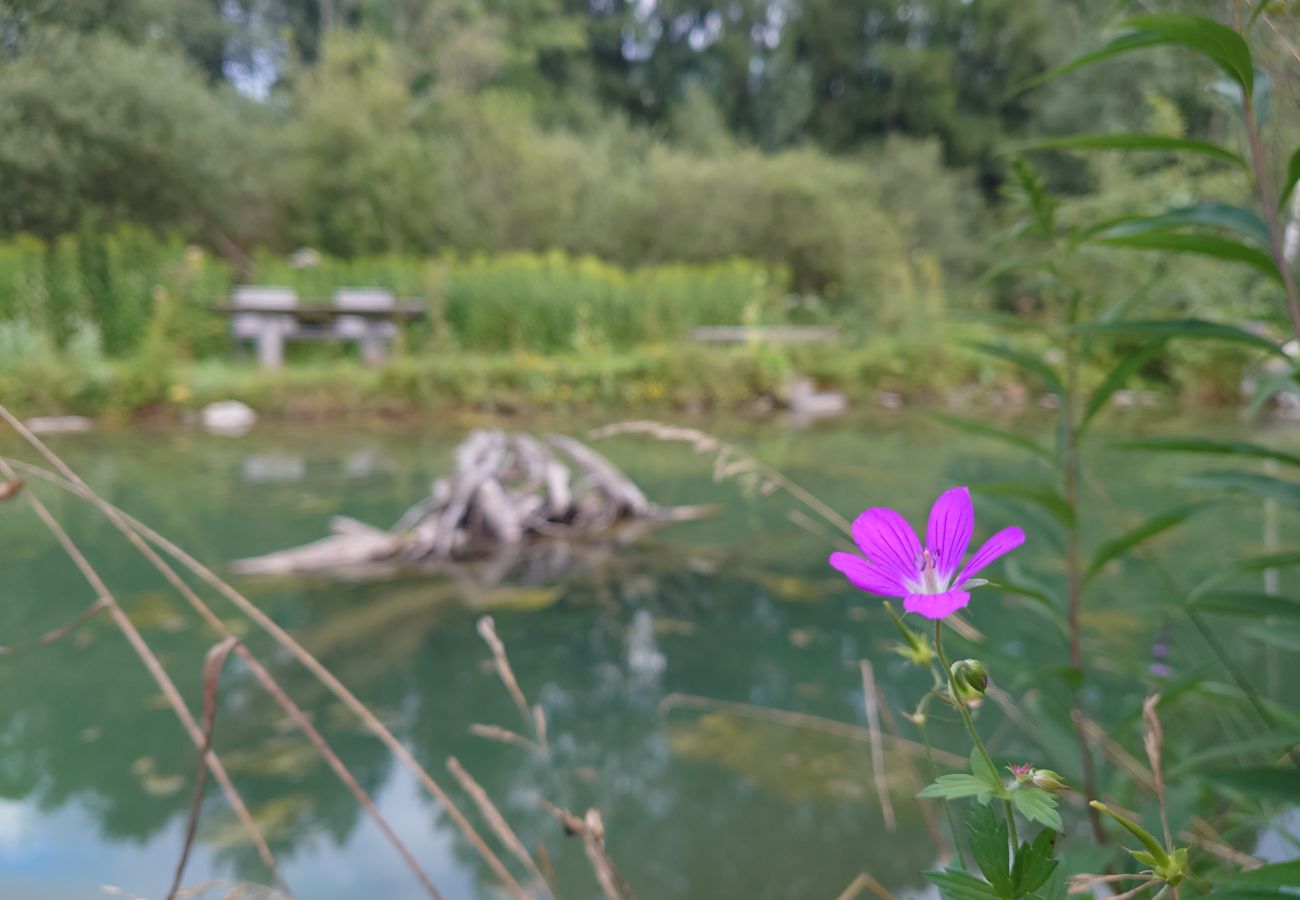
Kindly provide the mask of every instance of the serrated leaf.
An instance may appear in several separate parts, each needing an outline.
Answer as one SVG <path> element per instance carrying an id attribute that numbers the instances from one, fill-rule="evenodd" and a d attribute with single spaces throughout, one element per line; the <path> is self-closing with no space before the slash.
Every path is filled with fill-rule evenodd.
<path id="1" fill-rule="evenodd" d="M 1022 787 L 1009 793 L 1010 798 L 1017 811 L 1026 818 L 1057 831 L 1062 830 L 1063 824 L 1060 816 L 1056 809 L 1057 801 L 1053 796 L 1043 791 Z"/>
<path id="2" fill-rule="evenodd" d="M 1300 769 L 1289 767 L 1258 766 L 1206 771 L 1203 775 L 1216 785 L 1255 797 L 1289 801 L 1300 796 Z"/>
<path id="3" fill-rule="evenodd" d="M 1300 622 L 1300 600 L 1260 592 L 1242 591 L 1214 591 L 1198 595 L 1187 604 L 1191 609 L 1205 613 L 1250 618 L 1268 618 L 1273 617 Z"/>
<path id="4" fill-rule="evenodd" d="M 1090 397 L 1078 427 L 1079 434 L 1085 432 L 1092 419 L 1103 409 L 1113 394 L 1124 386 L 1132 376 L 1150 361 L 1164 345 L 1164 340 L 1156 340 L 1137 352 L 1125 356 L 1111 371 Z"/>
<path id="5" fill-rule="evenodd" d="M 1052 515 L 1057 521 L 1069 528 L 1073 522 L 1073 511 L 1069 505 L 1054 488 L 1043 484 L 1018 482 L 999 482 L 994 483 L 970 486 L 970 490 L 986 496 L 1015 498 L 1033 503 Z"/>
<path id="6" fill-rule="evenodd" d="M 925 877 L 939 889 L 941 896 L 947 900 L 1008 900 L 990 885 L 975 876 L 961 870 L 950 869 L 940 872 L 926 872 Z"/>
<path id="7" fill-rule="evenodd" d="M 1300 467 L 1300 456 L 1245 441 L 1222 440 L 1192 436 L 1170 436 L 1145 438 L 1120 442 L 1113 446 L 1127 450 L 1174 453 L 1194 453 L 1216 455 L 1231 455 L 1272 460 L 1289 465 Z"/>
<path id="8" fill-rule="evenodd" d="M 1265 499 L 1273 499 L 1292 507 L 1300 508 L 1300 485 L 1274 477 L 1254 472 L 1238 470 L 1212 470 L 1192 474 L 1180 479 L 1183 483 L 1192 486 L 1249 494 Z"/>
<path id="9" fill-rule="evenodd" d="M 974 808 L 967 820 L 968 844 L 978 867 L 991 887 L 1002 897 L 1010 898 L 1014 896 L 1008 856 L 1008 830 L 1005 820 L 993 812 L 992 807 L 982 806 Z"/>
<path id="10" fill-rule="evenodd" d="M 1277 889 L 1285 888 L 1294 889 L 1300 886 L 1300 859 L 1261 866 L 1257 868 L 1240 871 L 1228 876 L 1220 886 L 1231 889 L 1248 888 Z"/>
<path id="11" fill-rule="evenodd" d="M 1279 201 L 1279 211 L 1283 210 L 1300 180 L 1300 146 L 1293 153 L 1289 160 Z"/>
<path id="12" fill-rule="evenodd" d="M 984 757 L 977 748 L 973 748 L 970 753 L 969 758 L 972 774 L 993 790 L 1000 790 L 1003 784 L 996 770 Z"/>
<path id="13" fill-rule="evenodd" d="M 940 776 L 916 795 L 919 798 L 959 799 L 961 798 L 987 796 L 991 794 L 991 788 L 982 780 L 974 775 L 955 773 Z"/>
<path id="14" fill-rule="evenodd" d="M 1208 156 L 1249 168 L 1248 163 L 1241 155 L 1211 142 L 1156 134 L 1122 134 L 1078 135 L 1038 139 L 1015 144 L 1008 148 L 1011 152 L 1043 150 L 1138 150 L 1164 152 L 1189 152 Z"/>
<path id="15" fill-rule="evenodd" d="M 1030 453 L 1044 459 L 1055 464 L 1055 458 L 1051 451 L 1034 441 L 980 421 L 962 418 L 942 413 L 929 413 L 932 418 L 970 434 L 987 438 Z"/>
<path id="16" fill-rule="evenodd" d="M 1099 547 L 1082 578 L 1086 585 L 1107 563 L 1124 555 L 1151 539 L 1177 526 L 1210 504 L 1202 502 L 1183 506 L 1154 516 L 1122 535 L 1103 544 Z"/>
<path id="17" fill-rule="evenodd" d="M 1197 319 L 1165 320 L 1124 320 L 1113 322 L 1084 324 L 1075 327 L 1080 333 L 1143 338 L 1165 338 L 1214 340 L 1241 344 L 1272 353 L 1284 359 L 1289 359 L 1279 346 L 1257 335 L 1231 325 Z"/>
<path id="18" fill-rule="evenodd" d="M 1032 843 L 1026 842 L 1021 844 L 1016 853 L 1012 871 L 1013 894 L 1017 897 L 1031 893 L 1043 885 L 1057 868 L 1060 861 L 1052 858 L 1057 832 L 1045 828 L 1036 837 Z"/>
<path id="19" fill-rule="evenodd" d="M 1171 229 L 1149 231 L 1117 236 L 1099 236 L 1090 239 L 1092 243 L 1109 246 L 1203 256 L 1220 260 L 1245 264 L 1278 283 L 1282 282 L 1281 274 L 1269 253 L 1238 241 L 1212 234 L 1193 233 Z"/>

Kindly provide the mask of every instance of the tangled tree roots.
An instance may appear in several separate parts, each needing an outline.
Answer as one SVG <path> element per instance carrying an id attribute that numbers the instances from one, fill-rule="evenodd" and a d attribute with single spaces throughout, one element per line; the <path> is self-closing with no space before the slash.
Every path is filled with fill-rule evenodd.
<path id="1" fill-rule="evenodd" d="M 543 440 L 526 433 L 482 430 L 472 432 L 455 452 L 455 472 L 434 482 L 430 496 L 413 505 L 389 531 L 341 516 L 331 520 L 332 535 L 310 544 L 236 562 L 235 570 L 242 574 L 270 574 L 317 573 L 380 566 L 384 568 L 487 558 L 538 538 L 601 538 L 613 529 L 635 523 L 663 523 L 697 518 L 711 511 L 702 507 L 662 507 L 650 502 L 640 489 L 610 461 L 572 437 L 550 433 Z"/>

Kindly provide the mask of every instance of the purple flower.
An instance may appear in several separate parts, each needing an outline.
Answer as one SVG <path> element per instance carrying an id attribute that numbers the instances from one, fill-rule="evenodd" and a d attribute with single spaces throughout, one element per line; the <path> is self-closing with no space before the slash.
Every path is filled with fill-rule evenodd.
<path id="1" fill-rule="evenodd" d="M 1024 531 L 1018 527 L 1007 528 L 993 535 L 964 566 L 960 566 L 974 530 L 974 512 L 967 487 L 956 487 L 942 493 L 930 511 L 924 550 L 908 522 L 894 509 L 869 508 L 853 522 L 853 537 L 866 557 L 836 551 L 828 561 L 861 590 L 880 595 L 903 598 L 904 609 L 930 619 L 941 619 L 969 604 L 969 590 L 986 582 L 971 577 L 1005 554 L 1024 543 Z"/>

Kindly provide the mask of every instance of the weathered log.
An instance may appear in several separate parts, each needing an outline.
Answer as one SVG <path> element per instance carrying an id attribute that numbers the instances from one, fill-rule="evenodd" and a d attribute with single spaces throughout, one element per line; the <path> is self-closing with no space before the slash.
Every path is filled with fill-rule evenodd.
<path id="1" fill-rule="evenodd" d="M 453 473 L 432 482 L 429 496 L 414 504 L 389 532 L 343 516 L 330 521 L 331 536 L 311 544 L 238 562 L 235 569 L 244 575 L 373 570 L 378 578 L 404 566 L 483 560 L 494 579 L 523 561 L 534 572 L 557 571 L 572 555 L 554 539 L 612 540 L 621 543 L 649 525 L 698 518 L 713 511 L 704 507 L 660 507 L 650 502 L 628 477 L 604 457 L 569 436 L 548 435 L 545 442 L 525 433 L 474 431 L 457 447 Z M 538 554 L 523 553 L 520 546 L 533 539 L 553 543 Z M 610 529 L 619 524 L 641 528 L 622 528 L 620 537 Z"/>

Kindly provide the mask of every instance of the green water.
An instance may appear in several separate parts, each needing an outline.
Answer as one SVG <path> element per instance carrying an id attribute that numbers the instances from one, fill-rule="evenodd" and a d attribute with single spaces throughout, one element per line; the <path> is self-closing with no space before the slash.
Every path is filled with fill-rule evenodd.
<path id="1" fill-rule="evenodd" d="M 482 784 L 529 847 L 545 844 L 565 898 L 599 895 L 580 845 L 537 808 L 535 792 L 570 810 L 601 809 L 611 855 L 642 898 L 834 897 L 862 870 L 898 893 L 919 892 L 939 852 L 914 802 L 905 755 L 887 755 L 897 830 L 886 830 L 864 743 L 845 737 L 662 704 L 674 692 L 814 714 L 865 725 L 858 659 L 870 658 L 892 707 L 907 709 L 929 682 L 889 651 L 896 635 L 875 600 L 854 593 L 824 565 L 834 540 L 791 521 L 794 502 L 712 479 L 712 460 L 681 446 L 620 437 L 598 445 L 662 503 L 721 503 L 720 517 L 663 529 L 628 547 L 590 548 L 559 574 L 535 563 L 496 586 L 467 578 L 412 577 L 380 584 L 240 579 L 240 588 L 309 647 L 384 720 L 483 827 L 444 766 L 455 755 Z M 152 898 L 164 894 L 181 841 L 194 774 L 194 751 L 127 644 L 105 619 L 95 621 L 61 643 L 0 658 L 0 896 L 42 898 L 95 897 L 106 883 Z M 213 565 L 320 537 L 335 513 L 387 526 L 446 468 L 463 427 L 261 428 L 243 439 L 217 439 L 189 429 L 110 431 L 50 441 L 104 495 Z M 236 662 L 224 678 L 215 745 L 270 839 L 289 884 L 301 898 L 422 897 L 417 884 L 370 820 Z M 1228 677 L 1173 605 L 1184 589 L 1242 555 L 1261 552 L 1265 512 L 1257 502 L 1225 502 L 1153 544 L 1170 582 L 1141 559 L 1117 562 L 1098 576 L 1088 617 L 1089 709 L 1119 739 L 1136 748 L 1136 707 L 1151 688 Z M 1045 468 L 912 415 L 797 429 L 777 424 L 709 423 L 851 516 L 867 505 L 893 505 L 918 521 L 943 486 L 1047 476 Z M 246 639 L 322 729 L 448 898 L 495 896 L 492 875 L 440 809 L 331 696 L 257 632 Z M 1034 728 L 1026 732 L 988 705 L 979 720 L 996 756 L 1045 762 L 1076 778 L 1059 672 L 1066 650 L 1048 611 L 990 589 L 977 593 L 969 618 L 988 640 L 978 651 L 954 636 L 950 652 L 986 658 L 997 684 L 1026 703 Z M 197 711 L 203 654 L 215 639 L 112 528 L 79 502 L 37 487 L 107 579 Z M 68 620 L 94 597 L 22 503 L 0 509 L 0 643 L 20 644 Z M 1192 497 L 1177 478 L 1206 464 L 1101 450 L 1093 456 L 1086 528 L 1095 538 Z M 552 751 L 545 757 L 469 734 L 474 723 L 524 728 L 475 631 L 476 618 L 492 613 L 524 691 L 547 710 Z M 210 789 L 189 882 L 239 877 L 267 881 L 218 792 Z M 1029 538 L 1014 575 L 1058 585 L 1063 574 L 1052 526 L 1011 503 L 977 497 L 977 540 L 1005 524 L 1025 524 Z M 1296 657 L 1214 620 L 1213 628 L 1255 689 L 1295 708 L 1282 679 Z M 1171 753 L 1193 750 L 1249 723 L 1239 707 L 1192 699 L 1170 707 Z M 1114 422 L 1100 442 L 1134 432 L 1240 431 L 1232 421 L 1192 423 L 1145 414 Z M 932 726 L 938 744 L 962 750 L 957 725 L 941 713 Z M 1168 682 L 1150 674 L 1156 640 L 1170 645 Z M 1203 799 L 1193 788 L 1171 798 L 1174 816 L 1189 814 Z M 1102 785 L 1123 798 L 1124 777 L 1103 760 Z M 213 605 L 237 628 L 245 627 L 235 610 L 216 598 Z M 1294 521 L 1278 523 L 1282 547 L 1298 537 Z M 1300 445 L 1300 437 L 1275 432 L 1275 443 Z M 534 423 L 539 430 L 578 427 L 555 421 Z"/>

